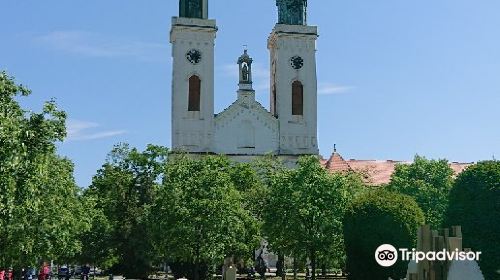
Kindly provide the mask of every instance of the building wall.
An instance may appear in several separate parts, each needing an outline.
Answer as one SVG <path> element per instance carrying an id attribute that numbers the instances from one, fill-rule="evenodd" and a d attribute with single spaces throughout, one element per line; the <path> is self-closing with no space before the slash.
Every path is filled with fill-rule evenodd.
<path id="1" fill-rule="evenodd" d="M 214 45 L 217 28 L 215 20 L 173 17 L 170 38 L 172 45 L 173 66 L 172 89 L 172 149 L 195 153 L 216 153 L 238 155 L 263 155 L 268 153 L 286 155 L 318 154 L 317 125 L 317 95 L 316 50 L 317 28 L 310 26 L 277 24 L 269 37 L 268 44 L 271 55 L 271 87 L 276 91 L 276 102 L 272 101 L 271 113 L 266 110 L 256 101 L 250 86 L 251 94 L 239 93 L 237 102 L 214 118 Z M 201 80 L 201 109 L 198 113 L 188 111 L 189 78 L 196 74 Z M 292 84 L 295 80 L 303 84 L 303 115 L 292 115 Z M 198 63 L 190 63 L 185 55 L 191 50 L 199 50 L 203 59 Z M 290 59 L 295 56 L 300 56 L 304 62 L 300 69 L 293 69 Z"/>
<path id="2" fill-rule="evenodd" d="M 273 30 L 268 40 L 268 47 L 270 51 L 271 59 L 271 104 L 272 112 L 279 120 L 280 130 L 280 153 L 297 155 L 302 154 L 318 154 L 317 127 L 317 86 L 316 63 L 316 49 L 317 27 L 311 26 L 277 24 Z M 292 115 L 292 83 L 295 81 L 300 81 L 304 89 L 303 110 L 304 114 L 301 116 Z M 303 60 L 303 66 L 299 69 L 294 69 L 291 64 L 291 58 L 295 56 L 300 56 Z M 276 94 L 276 98 L 273 97 L 273 90 Z"/>
<path id="3" fill-rule="evenodd" d="M 241 97 L 227 109 L 216 117 L 215 124 L 215 131 L 214 152 L 219 154 L 240 155 L 252 155 L 277 154 L 279 150 L 278 133 L 278 121 L 268 113 L 259 103 L 254 100 L 253 94 L 250 95 Z"/>
<path id="4" fill-rule="evenodd" d="M 212 150 L 213 141 L 214 117 L 214 45 L 217 27 L 215 20 L 210 20 L 190 18 L 180 18 L 174 17 L 172 20 L 172 27 L 170 35 L 170 41 L 172 45 L 173 68 L 172 85 L 172 143 L 173 149 L 179 149 L 191 152 L 208 152 Z M 199 112 L 188 112 L 188 84 L 189 78 L 193 75 L 197 75 L 201 80 L 201 108 Z M 191 63 L 186 57 L 187 52 L 194 49 L 199 50 L 202 56 L 201 61 L 196 64 Z"/>

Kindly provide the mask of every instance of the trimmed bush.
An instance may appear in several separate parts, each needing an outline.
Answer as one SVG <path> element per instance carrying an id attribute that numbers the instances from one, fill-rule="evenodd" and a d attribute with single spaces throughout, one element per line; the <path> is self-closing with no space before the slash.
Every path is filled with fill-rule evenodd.
<path id="1" fill-rule="evenodd" d="M 356 199 L 347 212 L 344 222 L 344 235 L 347 257 L 347 268 L 350 280 L 383 279 L 390 277 L 396 279 L 405 278 L 407 267 L 407 262 L 398 261 L 395 265 L 389 268 L 384 268 L 378 265 L 374 257 L 376 249 L 382 244 L 390 244 L 397 248 L 413 248 L 416 243 L 418 227 L 424 223 L 424 214 L 413 198 L 408 196 L 383 190 L 370 191 Z"/>
<path id="2" fill-rule="evenodd" d="M 456 180 L 455 185 L 450 194 L 450 205 L 448 210 L 447 221 L 447 225 L 462 225 L 463 243 L 464 248 L 470 248 L 475 251 L 481 251 L 482 253 L 480 264 L 481 269 L 486 279 L 500 279 L 498 272 L 500 269 L 500 255 L 498 251 L 500 250 L 500 161 L 487 161 L 471 166 L 461 173 Z"/>

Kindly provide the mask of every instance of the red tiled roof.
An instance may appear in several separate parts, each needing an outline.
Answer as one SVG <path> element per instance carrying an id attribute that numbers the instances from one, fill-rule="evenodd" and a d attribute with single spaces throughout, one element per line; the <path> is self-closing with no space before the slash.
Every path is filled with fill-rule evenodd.
<path id="1" fill-rule="evenodd" d="M 323 160 L 322 163 L 325 167 L 332 172 L 341 172 L 352 171 L 361 173 L 365 177 L 365 182 L 369 185 L 376 186 L 389 183 L 392 175 L 395 170 L 396 164 L 409 164 L 413 163 L 409 161 L 377 160 L 354 160 L 356 159 L 344 160 L 343 157 L 335 151 L 327 161 Z M 459 174 L 472 163 L 460 163 L 454 162 L 449 164 L 457 176 Z"/>
<path id="2" fill-rule="evenodd" d="M 347 171 L 351 171 L 351 167 L 349 165 L 342 157 L 339 153 L 334 152 L 328 161 L 326 161 L 325 167 L 329 170 L 333 172 L 337 172 L 341 171 L 343 172 Z"/>

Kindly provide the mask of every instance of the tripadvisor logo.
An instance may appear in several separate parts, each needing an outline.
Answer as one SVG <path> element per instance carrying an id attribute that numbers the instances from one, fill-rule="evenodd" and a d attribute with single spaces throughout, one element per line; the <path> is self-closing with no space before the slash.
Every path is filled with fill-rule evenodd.
<path id="1" fill-rule="evenodd" d="M 445 249 L 437 252 L 433 251 L 426 252 L 418 251 L 415 249 L 410 250 L 401 247 L 398 251 L 394 246 L 387 244 L 379 246 L 375 252 L 375 259 L 380 266 L 385 267 L 392 267 L 398 260 L 399 254 L 402 261 L 414 261 L 418 263 L 422 261 L 479 261 L 480 259 L 481 252 L 470 252 L 460 251 L 457 249 L 453 251 L 448 251 Z"/>
<path id="2" fill-rule="evenodd" d="M 398 258 L 398 253 L 396 249 L 396 248 L 391 245 L 387 244 L 385 244 L 378 247 L 375 253 L 375 259 L 380 266 L 385 267 L 390 267 L 394 265 L 397 262 Z"/>

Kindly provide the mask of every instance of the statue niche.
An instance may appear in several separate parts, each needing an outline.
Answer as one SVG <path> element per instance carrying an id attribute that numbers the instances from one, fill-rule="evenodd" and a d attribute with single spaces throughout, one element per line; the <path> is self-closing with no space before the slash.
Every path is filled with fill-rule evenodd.
<path id="1" fill-rule="evenodd" d="M 244 63 L 242 69 L 242 81 L 244 82 L 248 82 L 249 80 L 249 69 L 246 63 Z"/>
<path id="2" fill-rule="evenodd" d="M 248 54 L 248 52 L 245 48 L 243 55 L 239 57 L 237 62 L 239 66 L 239 69 L 240 85 L 247 84 L 252 84 L 252 64 L 253 60 Z"/>
<path id="3" fill-rule="evenodd" d="M 179 15 L 180 17 L 193 18 L 199 18 L 199 19 L 203 18 L 203 0 L 180 0 L 179 7 Z"/>
<path id="4" fill-rule="evenodd" d="M 277 4 L 279 17 L 278 22 L 279 24 L 298 25 L 306 25 L 307 5 L 307 0 L 277 0 Z"/>

